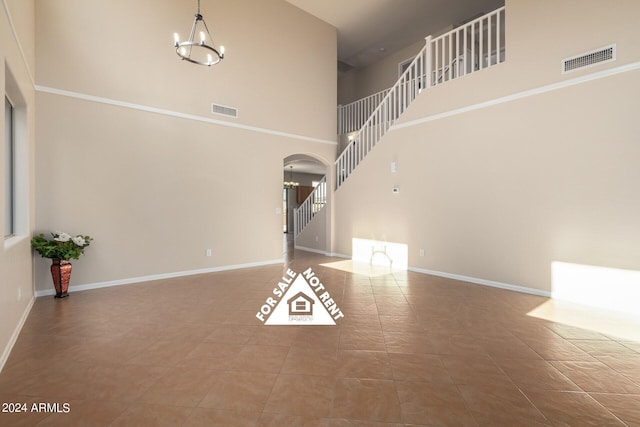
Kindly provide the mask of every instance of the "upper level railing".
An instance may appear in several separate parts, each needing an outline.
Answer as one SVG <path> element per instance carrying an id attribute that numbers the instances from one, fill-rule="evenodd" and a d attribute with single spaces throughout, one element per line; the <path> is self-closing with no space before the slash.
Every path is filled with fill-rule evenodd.
<path id="1" fill-rule="evenodd" d="M 358 132 L 336 161 L 336 189 L 340 186 L 418 95 L 422 90 L 500 63 L 505 60 L 505 38 L 504 34 L 505 8 L 504 7 L 474 20 L 436 38 L 427 37 L 425 46 L 416 56 L 392 88 L 388 90 L 380 103 L 375 107 Z"/>
<path id="2" fill-rule="evenodd" d="M 326 176 L 324 176 L 314 188 L 310 194 L 294 212 L 294 236 L 298 237 L 298 235 L 318 212 L 324 207 L 327 202 Z"/>
<path id="3" fill-rule="evenodd" d="M 377 107 L 387 94 L 389 89 L 384 90 L 374 94 L 345 105 L 338 105 L 338 134 L 345 134 L 357 131 L 362 127 L 373 111 Z"/>
<path id="4" fill-rule="evenodd" d="M 481 70 L 505 61 L 505 54 L 505 8 L 503 7 L 495 11 L 478 18 L 456 28 L 449 32 L 431 40 L 432 68 L 432 86 Z"/>

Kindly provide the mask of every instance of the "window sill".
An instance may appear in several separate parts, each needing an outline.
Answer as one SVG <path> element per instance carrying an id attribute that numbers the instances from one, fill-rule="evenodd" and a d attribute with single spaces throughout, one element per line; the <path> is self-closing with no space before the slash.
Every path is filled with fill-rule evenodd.
<path id="1" fill-rule="evenodd" d="M 5 238 L 4 243 L 4 247 L 5 251 L 9 250 L 13 247 L 21 243 L 25 240 L 28 240 L 29 236 L 25 235 L 20 235 L 16 236 L 11 236 L 7 238 Z"/>

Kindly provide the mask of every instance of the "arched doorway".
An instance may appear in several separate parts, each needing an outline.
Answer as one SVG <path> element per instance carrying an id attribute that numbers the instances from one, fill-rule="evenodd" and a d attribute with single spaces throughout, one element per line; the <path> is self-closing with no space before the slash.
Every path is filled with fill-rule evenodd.
<path id="1" fill-rule="evenodd" d="M 329 187 L 326 182 L 330 170 L 329 166 L 313 156 L 304 154 L 294 154 L 283 159 L 283 217 L 282 221 L 285 240 L 285 251 L 290 251 L 295 248 L 315 252 L 326 253 L 328 248 L 328 216 L 325 209 L 329 196 Z M 300 218 L 304 218 L 304 224 L 301 224 Z"/>

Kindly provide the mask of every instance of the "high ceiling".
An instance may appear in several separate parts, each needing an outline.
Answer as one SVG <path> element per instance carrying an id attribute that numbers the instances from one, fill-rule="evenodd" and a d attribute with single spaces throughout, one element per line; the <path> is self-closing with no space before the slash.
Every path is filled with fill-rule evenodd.
<path id="1" fill-rule="evenodd" d="M 337 28 L 338 48 L 338 61 L 356 68 L 366 66 L 427 36 L 435 34 L 447 28 L 496 9 L 504 5 L 504 0 L 285 0 L 290 3 L 328 23 Z"/>
<path id="2" fill-rule="evenodd" d="M 284 0 L 337 28 L 337 36 L 339 69 L 365 67 L 389 54 L 393 53 L 418 41 L 429 35 L 435 35 L 452 26 L 456 26 L 471 19 L 494 10 L 504 5 L 504 0 Z M 285 171 L 324 174 L 324 167 L 313 158 L 290 158 L 285 163 Z"/>

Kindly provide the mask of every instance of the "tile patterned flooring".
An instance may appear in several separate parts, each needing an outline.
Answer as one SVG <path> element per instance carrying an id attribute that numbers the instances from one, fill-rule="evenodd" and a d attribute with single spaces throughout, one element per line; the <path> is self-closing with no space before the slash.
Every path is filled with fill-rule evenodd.
<path id="1" fill-rule="evenodd" d="M 295 251 L 284 266 L 299 273 L 311 266 L 346 315 L 333 326 L 265 326 L 254 316 L 284 273 L 282 264 L 74 293 L 62 301 L 49 296 L 37 299 L 8 361 L 0 375 L 0 402 L 69 404 L 69 413 L 32 412 L 16 414 L 0 413 L 1 426 L 324 426 L 331 427 L 354 426 L 640 426 L 640 342 L 526 315 L 547 299 L 410 272 L 372 276 L 352 273 L 323 265 L 341 260 Z"/>

